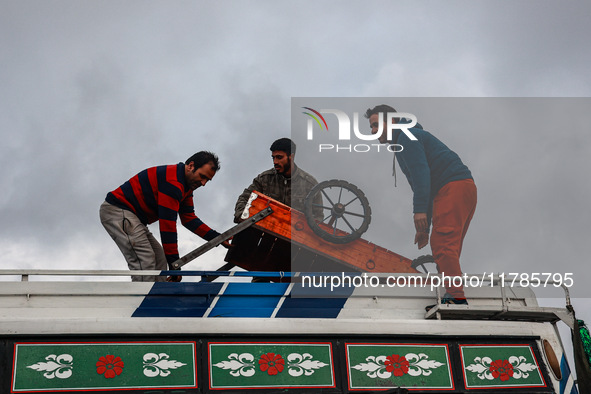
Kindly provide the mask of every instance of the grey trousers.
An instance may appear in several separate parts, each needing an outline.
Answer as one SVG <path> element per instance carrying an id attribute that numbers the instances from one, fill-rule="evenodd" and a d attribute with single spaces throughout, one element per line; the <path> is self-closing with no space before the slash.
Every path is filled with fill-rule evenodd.
<path id="1" fill-rule="evenodd" d="M 146 226 L 139 219 L 133 212 L 115 206 L 104 201 L 99 210 L 100 219 L 103 226 L 120 249 L 126 260 L 130 270 L 167 270 L 168 266 L 163 248 Z M 165 281 L 167 276 L 132 276 L 132 281 Z"/>

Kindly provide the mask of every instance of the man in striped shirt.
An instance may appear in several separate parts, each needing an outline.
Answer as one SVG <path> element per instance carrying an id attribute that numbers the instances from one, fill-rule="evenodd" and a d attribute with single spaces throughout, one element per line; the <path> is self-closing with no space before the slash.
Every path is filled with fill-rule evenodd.
<path id="1" fill-rule="evenodd" d="M 108 193 L 104 202 L 100 208 L 101 223 L 122 252 L 131 270 L 167 270 L 171 264 L 179 258 L 176 223 L 178 214 L 184 227 L 208 241 L 220 234 L 206 225 L 195 215 L 193 201 L 193 191 L 209 182 L 220 168 L 217 156 L 210 152 L 202 151 L 193 155 L 183 163 L 153 167 L 144 170 L 134 176 L 118 188 Z M 146 225 L 158 221 L 162 246 L 154 237 Z M 132 276 L 132 281 L 166 281 L 164 276 Z M 168 281 L 180 281 L 182 276 L 172 276 Z M 229 243 L 225 241 L 223 245 L 229 248 Z"/>

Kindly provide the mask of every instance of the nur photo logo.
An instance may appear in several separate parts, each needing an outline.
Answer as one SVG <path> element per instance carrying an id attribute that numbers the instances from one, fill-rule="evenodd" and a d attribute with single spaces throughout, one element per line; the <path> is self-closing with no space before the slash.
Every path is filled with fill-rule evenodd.
<path id="1" fill-rule="evenodd" d="M 308 117 L 307 121 L 306 136 L 308 141 L 314 140 L 314 129 L 316 128 L 323 132 L 334 133 L 329 128 L 328 123 L 324 115 L 335 115 L 338 125 L 337 132 L 335 136 L 339 142 L 344 141 L 348 142 L 357 140 L 366 142 L 371 141 L 375 141 L 375 143 L 359 143 L 355 144 L 351 143 L 347 144 L 339 143 L 319 143 L 319 152 L 328 151 L 333 151 L 338 152 L 342 151 L 363 153 L 375 150 L 379 152 L 382 145 L 379 143 L 379 139 L 385 131 L 388 141 L 392 141 L 394 130 L 399 130 L 407 135 L 410 140 L 416 141 L 417 139 L 410 130 L 417 124 L 417 119 L 413 114 L 393 112 L 383 113 L 378 113 L 378 121 L 379 125 L 376 133 L 365 134 L 361 132 L 359 125 L 359 112 L 353 112 L 353 123 L 346 112 L 336 109 L 324 109 L 316 110 L 310 107 L 301 107 L 307 111 L 301 112 Z M 403 150 L 403 145 L 390 143 L 384 145 L 389 152 L 399 152 Z M 395 120 L 403 118 L 408 122 L 400 123 Z"/>

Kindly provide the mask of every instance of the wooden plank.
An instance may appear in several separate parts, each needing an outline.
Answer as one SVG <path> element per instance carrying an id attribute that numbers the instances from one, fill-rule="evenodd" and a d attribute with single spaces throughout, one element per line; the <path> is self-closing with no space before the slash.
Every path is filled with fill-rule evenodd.
<path id="1" fill-rule="evenodd" d="M 413 273 L 417 271 L 411 267 L 412 260 L 360 238 L 349 243 L 343 244 L 336 244 L 326 241 L 315 234 L 309 226 L 303 213 L 255 191 L 257 198 L 252 201 L 249 210 L 249 216 L 253 216 L 258 212 L 270 206 L 274 212 L 253 226 L 265 234 L 270 234 L 281 240 L 291 243 L 292 251 L 292 260 L 297 252 L 294 247 L 313 253 L 318 261 L 314 270 L 327 272 L 327 269 L 318 269 L 324 265 L 328 268 L 347 271 Z M 251 261 L 248 267 L 242 266 L 247 269 L 262 269 L 257 267 L 269 266 L 258 261 Z M 300 260 L 310 260 L 310 254 L 305 258 Z M 293 265 L 299 270 L 297 260 Z M 285 264 L 280 265 L 285 269 Z"/>

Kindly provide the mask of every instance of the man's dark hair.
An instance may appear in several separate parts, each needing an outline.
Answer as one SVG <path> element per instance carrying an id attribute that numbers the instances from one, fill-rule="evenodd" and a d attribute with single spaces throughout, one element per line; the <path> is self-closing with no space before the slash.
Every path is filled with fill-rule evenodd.
<path id="1" fill-rule="evenodd" d="M 372 109 L 367 109 L 367 110 L 364 116 L 369 119 L 372 115 L 380 113 L 388 114 L 386 113 L 390 112 L 397 112 L 394 108 L 388 105 L 384 104 L 376 106 Z"/>
<path id="2" fill-rule="evenodd" d="M 194 168 L 197 169 L 201 168 L 204 165 L 211 162 L 212 164 L 212 169 L 217 172 L 220 168 L 219 160 L 217 156 L 213 153 L 208 151 L 201 151 L 196 153 L 187 159 L 185 163 L 187 166 L 190 162 L 194 162 Z"/>
<path id="3" fill-rule="evenodd" d="M 296 145 L 293 141 L 288 138 L 282 138 L 273 142 L 273 143 L 270 148 L 271 151 L 281 151 L 286 152 L 288 156 L 296 153 Z"/>

